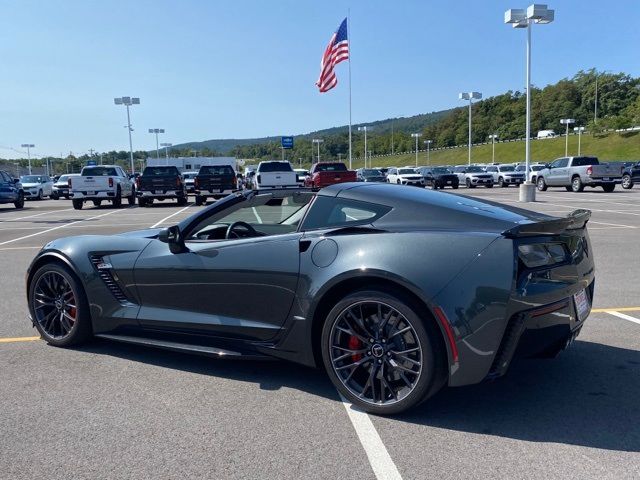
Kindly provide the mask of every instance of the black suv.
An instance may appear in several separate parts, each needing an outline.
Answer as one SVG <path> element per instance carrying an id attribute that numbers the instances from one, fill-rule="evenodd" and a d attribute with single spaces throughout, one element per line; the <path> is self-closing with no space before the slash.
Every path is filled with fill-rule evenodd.
<path id="1" fill-rule="evenodd" d="M 24 192 L 18 179 L 14 179 L 8 172 L 0 170 L 0 204 L 13 203 L 16 209 L 21 209 L 24 205 Z"/>
<path id="2" fill-rule="evenodd" d="M 639 162 L 627 167 L 623 170 L 622 179 L 622 188 L 627 189 L 631 189 L 636 182 L 640 184 L 640 162 Z"/>

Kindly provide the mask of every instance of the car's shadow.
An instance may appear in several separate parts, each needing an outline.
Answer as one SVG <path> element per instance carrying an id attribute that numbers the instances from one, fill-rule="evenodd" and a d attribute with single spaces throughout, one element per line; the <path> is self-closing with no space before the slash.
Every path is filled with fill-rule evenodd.
<path id="1" fill-rule="evenodd" d="M 550 442 L 621 451 L 640 452 L 640 352 L 596 343 L 577 341 L 572 348 L 553 360 L 522 360 L 514 364 L 508 375 L 500 380 L 467 387 L 445 389 L 427 402 L 403 414 L 391 417 L 400 429 L 403 422 L 453 430 L 538 442 Z M 301 390 L 338 401 L 338 395 L 322 370 L 316 370 L 281 361 L 240 361 L 218 360 L 123 344 L 98 341 L 81 348 L 87 351 L 194 373 L 256 383 L 263 389 L 276 390 L 284 386 Z"/>

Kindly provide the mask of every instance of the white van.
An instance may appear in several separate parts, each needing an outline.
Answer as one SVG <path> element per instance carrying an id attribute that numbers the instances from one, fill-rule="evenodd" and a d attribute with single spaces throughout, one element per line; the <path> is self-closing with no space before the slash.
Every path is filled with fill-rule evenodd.
<path id="1" fill-rule="evenodd" d="M 539 130 L 537 134 L 537 139 L 554 138 L 557 136 L 554 130 Z"/>

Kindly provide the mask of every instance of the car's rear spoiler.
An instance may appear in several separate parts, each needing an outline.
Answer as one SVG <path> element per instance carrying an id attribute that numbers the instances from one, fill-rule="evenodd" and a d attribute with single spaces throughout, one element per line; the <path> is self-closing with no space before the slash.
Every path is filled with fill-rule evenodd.
<path id="1" fill-rule="evenodd" d="M 502 233 L 505 237 L 512 238 L 545 235 L 555 235 L 560 234 L 569 230 L 574 230 L 583 229 L 591 216 L 591 211 L 583 209 L 579 209 L 574 211 L 564 218 L 557 218 L 524 224 L 506 230 Z"/>

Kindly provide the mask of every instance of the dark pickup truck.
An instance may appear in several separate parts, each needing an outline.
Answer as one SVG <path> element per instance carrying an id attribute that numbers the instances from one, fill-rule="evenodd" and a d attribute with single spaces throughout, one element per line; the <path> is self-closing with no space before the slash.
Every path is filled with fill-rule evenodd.
<path id="1" fill-rule="evenodd" d="M 231 165 L 210 165 L 208 166 L 202 166 L 194 179 L 194 183 L 195 201 L 196 205 L 203 205 L 206 201 L 208 197 L 216 198 L 220 198 L 232 193 L 238 189 L 236 173 Z"/>
<path id="2" fill-rule="evenodd" d="M 313 165 L 308 176 L 306 177 L 305 184 L 306 187 L 317 188 L 321 188 L 338 183 L 351 182 L 357 181 L 357 176 L 356 171 L 348 170 L 345 164 L 340 162 L 321 162 Z"/>
<path id="3" fill-rule="evenodd" d="M 184 180 L 178 169 L 174 166 L 151 166 L 145 168 L 141 176 L 136 178 L 136 193 L 141 207 L 151 205 L 156 199 L 162 201 L 166 199 L 176 199 L 178 204 L 182 206 L 187 204 L 187 194 Z"/>
<path id="4" fill-rule="evenodd" d="M 640 183 L 640 162 L 636 163 L 636 164 L 628 166 L 623 170 L 622 177 L 622 187 L 625 189 L 631 189 L 635 183 Z"/>

